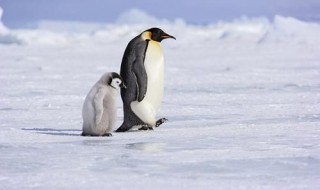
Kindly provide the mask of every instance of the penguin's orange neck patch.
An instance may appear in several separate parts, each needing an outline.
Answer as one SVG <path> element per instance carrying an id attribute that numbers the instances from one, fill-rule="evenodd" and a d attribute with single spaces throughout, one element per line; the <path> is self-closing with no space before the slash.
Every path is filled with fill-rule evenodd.
<path id="1" fill-rule="evenodd" d="M 161 46 L 159 42 L 152 40 L 149 42 L 155 46 L 155 47 L 160 48 L 161 48 Z"/>
<path id="2" fill-rule="evenodd" d="M 143 32 L 141 36 L 142 36 L 143 40 L 151 40 L 152 33 L 148 31 L 144 32 Z"/>

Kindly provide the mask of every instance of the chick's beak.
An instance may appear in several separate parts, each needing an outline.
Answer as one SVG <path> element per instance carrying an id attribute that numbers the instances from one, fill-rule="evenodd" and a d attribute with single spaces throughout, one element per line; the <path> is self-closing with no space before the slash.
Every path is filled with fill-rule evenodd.
<path id="1" fill-rule="evenodd" d="M 125 84 L 122 82 L 120 86 L 122 88 L 127 88 Z"/>

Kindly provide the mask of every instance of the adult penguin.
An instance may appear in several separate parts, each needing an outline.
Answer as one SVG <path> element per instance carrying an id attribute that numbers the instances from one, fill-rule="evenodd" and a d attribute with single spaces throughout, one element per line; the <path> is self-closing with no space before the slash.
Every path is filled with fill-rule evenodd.
<path id="1" fill-rule="evenodd" d="M 120 74 L 127 87 L 126 89 L 121 89 L 121 97 L 123 102 L 124 120 L 121 126 L 115 132 L 124 132 L 129 130 L 136 125 L 141 130 L 152 130 L 154 126 L 157 127 L 166 121 L 166 118 L 162 118 L 158 120 L 155 118 L 160 107 L 163 96 L 164 86 L 164 61 L 162 49 L 160 43 L 164 39 L 171 38 L 175 39 L 176 38 L 166 33 L 162 30 L 158 28 L 152 28 L 143 32 L 131 40 L 127 46 L 122 60 Z"/>

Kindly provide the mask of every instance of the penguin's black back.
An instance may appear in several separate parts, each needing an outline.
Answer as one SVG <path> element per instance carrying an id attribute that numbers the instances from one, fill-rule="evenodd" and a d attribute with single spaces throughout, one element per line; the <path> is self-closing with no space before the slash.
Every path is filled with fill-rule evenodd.
<path id="1" fill-rule="evenodd" d="M 118 128 L 116 132 L 121 132 L 129 130 L 133 126 L 146 124 L 140 119 L 136 115 L 131 109 L 130 102 L 138 100 L 139 94 L 139 89 L 137 83 L 137 77 L 143 77 L 142 76 L 144 71 L 145 73 L 144 65 L 145 53 L 149 42 L 142 39 L 140 34 L 129 42 L 125 50 L 122 60 L 120 72 L 120 75 L 128 88 L 121 88 L 121 96 L 123 103 L 124 117 L 124 121 L 120 128 Z M 139 67 L 143 68 L 138 71 L 143 73 L 136 73 L 137 76 L 133 73 L 134 67 Z M 146 79 L 142 79 L 144 84 Z M 145 85 L 145 92 L 147 86 Z"/>
<path id="2" fill-rule="evenodd" d="M 138 35 L 138 36 L 131 40 L 128 44 L 125 50 L 122 60 L 120 72 L 120 75 L 124 81 L 127 87 L 127 89 L 121 89 L 121 94 L 123 101 L 127 101 L 131 102 L 136 100 L 137 96 L 138 90 L 136 86 L 136 79 L 132 72 L 134 64 L 144 64 L 143 61 L 144 63 L 145 54 L 148 42 L 141 39 L 141 35 Z M 138 58 L 143 60 L 141 63 L 137 62 Z"/>

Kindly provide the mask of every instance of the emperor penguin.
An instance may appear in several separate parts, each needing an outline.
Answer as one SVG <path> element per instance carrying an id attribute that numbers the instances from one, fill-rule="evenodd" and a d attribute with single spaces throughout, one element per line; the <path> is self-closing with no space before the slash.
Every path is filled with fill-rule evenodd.
<path id="1" fill-rule="evenodd" d="M 112 73 L 107 73 L 103 74 L 101 78 L 95 84 L 91 89 L 86 97 L 84 102 L 82 111 L 83 123 L 83 129 L 82 136 L 112 136 L 111 132 L 115 125 L 116 121 L 116 96 L 118 88 L 124 88 L 125 86 L 122 79 L 120 75 L 114 72 L 110 72 Z"/>
<path id="2" fill-rule="evenodd" d="M 165 117 L 158 120 L 155 118 L 160 107 L 163 96 L 164 88 L 164 60 L 163 53 L 160 42 L 164 39 L 171 38 L 176 39 L 175 37 L 168 34 L 158 28 L 150 28 L 134 38 L 130 41 L 125 50 L 121 65 L 120 74 L 128 88 L 124 89 L 121 89 L 121 97 L 123 102 L 124 120 L 121 126 L 115 132 L 125 132 L 136 126 L 140 127 L 140 130 L 151 130 L 155 127 L 157 127 L 168 120 Z"/>

